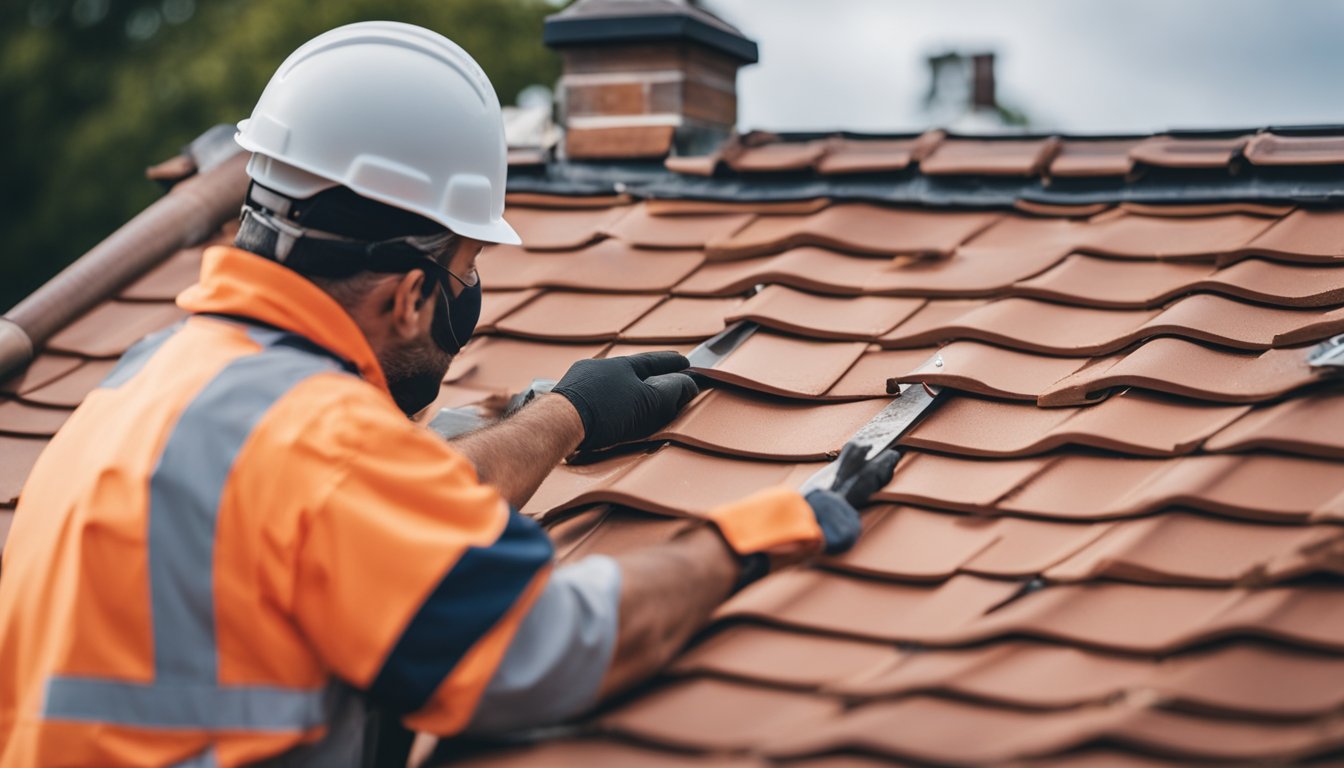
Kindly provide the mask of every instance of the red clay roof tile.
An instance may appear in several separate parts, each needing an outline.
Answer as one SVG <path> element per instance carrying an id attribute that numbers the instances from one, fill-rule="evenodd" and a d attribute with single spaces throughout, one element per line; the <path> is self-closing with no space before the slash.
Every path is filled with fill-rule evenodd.
<path id="1" fill-rule="evenodd" d="M 183 288 L 194 283 L 199 275 L 202 257 L 205 246 L 181 250 L 134 282 L 122 291 L 117 298 L 123 301 L 171 302 Z"/>
<path id="2" fill-rule="evenodd" d="M 1299 348 L 1271 349 L 1257 355 L 1213 349 L 1193 342 L 1171 338 L 1157 338 L 1143 344 L 1128 354 L 1106 359 L 1059 380 L 1040 393 L 1039 402 L 1047 406 L 1084 404 L 1111 388 L 1131 386 L 1217 402 L 1244 403 L 1271 400 L 1316 382 L 1319 378 L 1306 363 L 1307 350 Z"/>
<path id="3" fill-rule="evenodd" d="M 580 342 L 587 341 L 614 340 L 623 329 L 635 322 L 663 301 L 663 294 L 594 294 L 551 291 L 544 293 L 495 323 L 495 330 L 500 333 L 528 338 Z"/>
<path id="4" fill-rule="evenodd" d="M 770 328 L 811 338 L 846 340 L 872 340 L 906 320 L 925 304 L 922 299 L 869 296 L 846 298 L 817 295 L 795 290 L 786 286 L 771 285 L 746 301 L 727 317 L 727 321 L 750 320 Z"/>
<path id="5" fill-rule="evenodd" d="M 827 152 L 829 142 L 827 138 L 803 142 L 781 142 L 764 144 L 757 146 L 740 146 L 737 151 L 725 154 L 724 161 L 735 170 L 742 172 L 780 172 L 808 170 Z"/>
<path id="6" fill-rule="evenodd" d="M 709 679 L 692 679 L 666 685 L 599 719 L 602 727 L 627 735 L 662 744 L 713 751 L 735 750 L 770 743 L 796 729 L 810 729 L 841 710 L 840 702 L 811 696 Z"/>
<path id="7" fill-rule="evenodd" d="M 1061 144 L 1059 152 L 1049 164 L 1048 175 L 1063 177 L 1125 176 L 1133 169 L 1133 163 L 1129 153 L 1141 140 L 1133 139 L 1105 140 L 1090 140 L 1064 139 Z"/>
<path id="8" fill-rule="evenodd" d="M 560 210 L 519 206 L 509 207 L 507 218 L 522 239 L 523 246 L 529 250 L 570 250 L 590 243 L 599 238 L 604 231 L 627 213 L 630 209 L 625 206 L 606 208 Z"/>
<path id="9" fill-rule="evenodd" d="M 538 296 L 540 289 L 523 289 L 521 290 L 482 290 L 482 309 L 476 328 L 478 333 L 489 333 L 495 330 L 495 324 L 501 319 Z"/>
<path id="10" fill-rule="evenodd" d="M 1050 162 L 1059 145 L 1059 139 L 999 139 L 993 140 L 958 138 L 948 138 L 937 145 L 920 163 L 921 172 L 930 175 L 959 175 L 972 174 L 1022 176 L 1039 175 Z"/>
<path id="11" fill-rule="evenodd" d="M 836 203 L 813 214 L 802 216 L 760 216 L 736 234 L 707 243 L 706 251 L 711 259 L 739 258 L 774 253 L 797 246 L 815 245 L 853 253 L 889 256 L 902 255 L 947 254 L 999 218 L 999 214 L 982 212 L 933 212 L 915 209 L 880 206 L 863 203 Z"/>
<path id="12" fill-rule="evenodd" d="M 601 344 L 550 344 L 524 340 L 486 336 L 472 341 L 453 361 L 444 382 L 481 390 L 511 394 L 525 390 L 535 378 L 559 379 L 574 361 L 599 355 L 606 346 Z"/>
<path id="13" fill-rule="evenodd" d="M 1094 405 L 1072 408 L 1039 408 L 1035 404 L 963 397 L 954 397 L 904 435 L 902 444 L 923 449 L 980 457 L 1016 457 L 1046 453 L 1072 444 L 1138 455 L 1169 456 L 1189 453 L 1250 410 L 1248 406 L 1218 405 L 1153 395 L 1137 391 L 1127 391 Z"/>
<path id="14" fill-rule="evenodd" d="M 832 140 L 827 151 L 815 164 L 815 170 L 822 174 L 868 173 L 902 171 L 925 156 L 940 139 L 928 140 L 925 135 L 908 139 L 894 139 L 858 140 L 838 138 Z"/>
<path id="15" fill-rule="evenodd" d="M 1304 208 L 1296 210 L 1276 223 L 1247 244 L 1241 253 L 1248 255 L 1264 255 L 1295 262 L 1312 263 L 1328 263 L 1344 259 L 1344 239 L 1339 236 L 1344 219 L 1344 210 L 1317 210 Z"/>
<path id="16" fill-rule="evenodd" d="M 83 401 L 84 397 L 101 383 L 116 365 L 116 360 L 90 360 L 71 371 L 42 386 L 30 389 L 20 395 L 20 399 L 38 405 L 74 409 Z"/>
<path id="17" fill-rule="evenodd" d="M 39 455 L 48 443 L 47 438 L 11 436 L 0 434 L 0 455 L 4 455 L 4 461 L 0 461 L 0 505 L 10 506 L 15 504 L 28 475 Z"/>
<path id="18" fill-rule="evenodd" d="M 786 461 L 826 460 L 836 457 L 845 442 L 884 407 L 887 401 L 880 398 L 822 405 L 777 398 L 737 390 L 716 388 L 705 392 L 666 427 L 655 434 L 652 439 L 664 439 L 704 450 L 744 457 Z M 3 406 L 0 406 L 0 428 L 3 428 Z"/>
<path id="19" fill-rule="evenodd" d="M 670 297 L 619 333 L 622 340 L 646 343 L 669 342 L 702 341 L 725 329 L 725 317 L 732 313 L 743 302 L 739 297 L 716 298 L 702 298 Z"/>
<path id="20" fill-rule="evenodd" d="M 1090 364 L 1087 358 L 1048 357 L 1011 350 L 971 341 L 955 341 L 937 350 L 937 357 L 916 368 L 892 373 L 892 378 L 899 383 L 927 383 L 982 395 L 1022 400 L 1035 400 L 1080 369 Z M 1062 405 L 1087 402 L 1085 397 L 1077 402 L 1058 403 Z"/>
<path id="21" fill-rule="evenodd" d="M 1130 156 L 1133 160 L 1158 167 L 1192 169 L 1226 168 L 1242 151 L 1251 136 L 1247 135 L 1229 138 L 1190 138 L 1166 136 L 1154 136 L 1144 140 L 1131 150 Z"/>
<path id="22" fill-rule="evenodd" d="M 100 305 L 60 331 L 49 340 L 47 348 L 52 351 L 96 358 L 117 358 L 138 340 L 148 334 L 169 326 L 187 315 L 173 303 L 150 304 L 110 301 Z"/>
<path id="23" fill-rule="evenodd" d="M 68 418 L 71 411 L 64 408 L 41 407 L 17 400 L 0 398 L 0 434 L 7 434 L 21 436 L 51 437 Z"/>
<path id="24" fill-rule="evenodd" d="M 1081 231 L 1076 243 L 1077 251 L 1120 258 L 1183 259 L 1209 260 L 1221 255 L 1239 251 L 1277 222 L 1275 218 L 1243 214 L 1184 218 L 1161 216 L 1147 216 L 1116 211 L 1100 215 L 1089 222 Z"/>
<path id="25" fill-rule="evenodd" d="M 85 363 L 80 357 L 43 352 L 37 355 L 24 371 L 0 382 L 0 394 L 17 394 L 22 395 L 53 382 L 57 379 L 70 373 Z"/>
<path id="26" fill-rule="evenodd" d="M 1067 303 L 1101 307 L 1128 308 L 1154 307 L 1191 290 L 1197 284 L 1215 273 L 1215 267 L 1211 264 L 1155 261 L 1136 263 L 1072 253 L 1047 271 L 1013 285 L 1012 292 L 1017 295 L 1055 300 Z"/>
<path id="27" fill-rule="evenodd" d="M 1338 426 L 1344 423 L 1344 395 L 1334 392 L 1321 392 L 1255 409 L 1220 431 L 1206 442 L 1205 449 L 1211 451 L 1241 451 L 1264 449 L 1304 454 L 1323 458 L 1344 459 L 1344 433 Z"/>
<path id="28" fill-rule="evenodd" d="M 654 248 L 701 248 L 708 242 L 728 237 L 744 227 L 755 218 L 753 214 L 745 213 L 684 214 L 674 215 L 654 215 L 646 203 L 635 206 L 626 214 L 604 229 L 605 234 L 638 246 Z"/>
<path id="29" fill-rule="evenodd" d="M 1344 136 L 1283 136 L 1270 133 L 1261 133 L 1251 138 L 1244 151 L 1246 159 L 1255 165 L 1268 166 L 1290 166 L 1344 164 Z"/>
<path id="30" fill-rule="evenodd" d="M 1196 455 L 1172 459 L 1117 458 L 1093 455 L 1060 455 L 1006 493 L 981 506 L 1015 514 L 1075 520 L 1118 518 L 1149 514 L 1170 506 L 1182 506 L 1241 519 L 1305 523 L 1317 520 L 1337 520 L 1344 517 L 1344 479 L 1333 462 L 1268 454 Z M 946 501 L 931 495 L 927 486 L 915 483 L 923 474 L 904 481 L 900 472 L 882 493 L 883 497 L 957 509 Z M 971 465 L 954 466 L 959 460 L 942 458 L 939 467 L 944 475 L 973 471 Z M 1011 465 L 1025 460 L 1000 462 Z M 961 504 L 959 509 L 976 510 Z M 918 457 L 925 463 L 929 455 Z"/>
<path id="31" fill-rule="evenodd" d="M 483 286 L 504 290 L 550 287 L 589 291 L 638 293 L 664 291 L 696 270 L 705 260 L 699 251 L 638 250 L 617 240 L 606 240 L 576 251 L 561 253 L 535 253 L 515 246 L 499 245 L 488 247 L 479 255 L 477 264 Z"/>
<path id="32" fill-rule="evenodd" d="M 708 377 L 765 393 L 804 398 L 822 398 L 868 348 L 863 342 L 821 342 L 778 335 L 767 331 L 760 331 L 748 338 L 730 355 L 711 369 L 694 369 Z"/>

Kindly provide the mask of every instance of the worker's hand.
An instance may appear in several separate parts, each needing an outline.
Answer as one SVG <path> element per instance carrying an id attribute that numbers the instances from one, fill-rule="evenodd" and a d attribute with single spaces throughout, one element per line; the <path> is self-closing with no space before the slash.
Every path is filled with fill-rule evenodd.
<path id="1" fill-rule="evenodd" d="M 584 450 L 596 449 L 646 437 L 671 421 L 686 404 L 698 394 L 698 387 L 690 377 L 683 373 L 690 363 L 678 352 L 666 351 L 603 359 L 587 359 L 576 362 L 551 391 L 568 399 L 580 416 L 584 429 L 584 437 L 579 447 Z"/>
<path id="2" fill-rule="evenodd" d="M 888 484 L 893 476 L 894 468 L 901 455 L 896 449 L 885 449 L 871 459 L 866 459 L 867 447 L 851 442 L 844 446 L 837 460 L 837 472 L 831 490 L 841 496 L 853 507 L 858 508 L 866 505 L 873 494 Z"/>
<path id="3" fill-rule="evenodd" d="M 807 494 L 806 500 L 812 508 L 823 534 L 822 551 L 826 554 L 837 554 L 851 548 L 856 542 L 861 531 L 858 509 L 866 505 L 874 494 L 889 482 L 900 455 L 895 449 L 886 449 L 871 459 L 866 459 L 867 448 L 855 443 L 847 443 L 837 460 L 836 477 L 829 490 L 815 490 Z"/>

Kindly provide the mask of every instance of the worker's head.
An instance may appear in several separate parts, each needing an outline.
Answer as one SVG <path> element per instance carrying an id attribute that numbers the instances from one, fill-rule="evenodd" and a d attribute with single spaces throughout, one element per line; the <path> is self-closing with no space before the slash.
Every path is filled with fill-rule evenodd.
<path id="1" fill-rule="evenodd" d="M 475 277 L 475 257 L 485 243 L 519 243 L 518 236 L 503 218 L 507 151 L 499 102 L 484 72 L 466 52 L 442 36 L 424 28 L 392 22 L 365 22 L 334 29 L 299 47 L 276 71 L 249 119 L 239 124 L 238 143 L 254 154 L 247 168 L 252 180 L 237 245 L 276 260 L 310 278 L 340 302 L 361 327 L 379 357 L 399 405 L 409 414 L 433 400 L 448 363 L 474 329 L 480 306 L 480 286 Z"/>

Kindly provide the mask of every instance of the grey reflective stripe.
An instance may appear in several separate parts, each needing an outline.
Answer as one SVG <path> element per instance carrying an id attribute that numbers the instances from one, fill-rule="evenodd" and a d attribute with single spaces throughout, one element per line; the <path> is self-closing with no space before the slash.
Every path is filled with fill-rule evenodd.
<path id="1" fill-rule="evenodd" d="M 279 344 L 288 334 L 261 328 L 248 330 L 264 347 L 260 352 L 236 359 L 222 369 L 181 413 L 150 479 L 148 550 L 155 675 L 152 684 L 138 684 L 99 679 L 62 677 L 50 679 L 43 710 L 45 717 L 171 728 L 287 730 L 312 728 L 325 722 L 325 689 L 293 690 L 262 686 L 223 686 L 219 685 L 213 581 L 215 535 L 220 499 L 239 452 L 265 413 L 296 384 L 318 373 L 341 370 L 336 360 Z"/>
<path id="2" fill-rule="evenodd" d="M 315 727 L 325 722 L 328 708 L 329 691 L 253 686 L 224 687 L 213 683 L 193 686 L 159 681 L 143 684 L 91 678 L 53 677 L 48 681 L 44 711 L 48 717 L 122 725 L 174 729 L 285 731 Z"/>
<path id="3" fill-rule="evenodd" d="M 506 653 L 481 698 L 467 731 L 474 734 L 493 733 L 549 725 L 574 717 L 595 705 L 614 653 L 619 625 L 621 570 L 613 559 L 597 554 L 556 570 L 520 625 Z"/>
<path id="4" fill-rule="evenodd" d="M 314 374 L 337 369 L 333 361 L 276 345 L 258 354 L 242 357 L 225 367 L 184 410 L 165 447 L 150 482 L 149 533 L 149 560 L 156 680 L 167 682 L 212 683 L 217 679 L 212 571 L 216 520 L 219 502 L 238 453 L 260 419 L 292 387 Z"/>
<path id="5" fill-rule="evenodd" d="M 169 327 L 148 335 L 130 347 L 99 386 L 103 388 L 117 388 L 141 371 L 149 359 L 161 348 L 163 344 L 183 327 L 185 321 L 181 321 Z"/>

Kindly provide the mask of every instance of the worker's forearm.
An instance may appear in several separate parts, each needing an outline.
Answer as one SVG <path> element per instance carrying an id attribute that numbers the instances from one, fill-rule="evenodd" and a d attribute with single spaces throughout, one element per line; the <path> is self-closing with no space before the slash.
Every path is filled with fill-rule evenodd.
<path id="1" fill-rule="evenodd" d="M 646 549 L 616 558 L 621 570 L 620 616 L 618 636 L 612 662 L 601 689 L 602 697 L 621 691 L 655 673 L 682 648 L 692 635 L 704 626 L 717 606 L 727 598 L 740 574 L 739 561 L 715 530 L 702 526 L 662 546 Z"/>
<path id="2" fill-rule="evenodd" d="M 510 417 L 490 426 L 453 440 L 452 445 L 473 463 L 482 482 L 492 485 L 516 508 L 521 508 L 556 464 L 576 449 L 583 436 L 583 426 L 577 412 L 567 399 L 557 395 L 547 394 L 540 397 Z"/>

